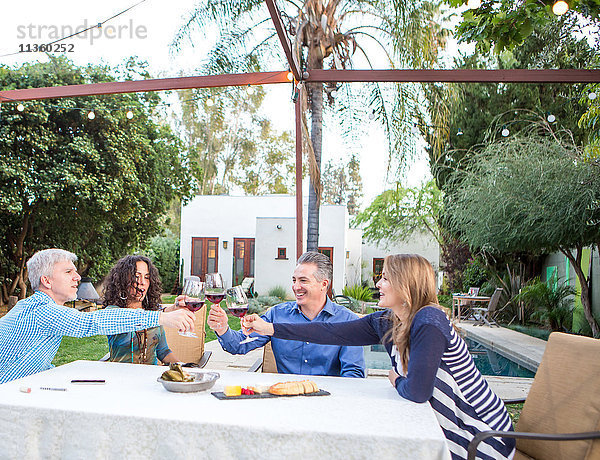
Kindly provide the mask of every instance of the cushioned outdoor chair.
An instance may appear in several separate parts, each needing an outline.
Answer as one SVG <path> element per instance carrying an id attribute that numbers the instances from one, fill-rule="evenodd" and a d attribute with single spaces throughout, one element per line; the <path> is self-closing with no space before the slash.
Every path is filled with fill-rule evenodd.
<path id="1" fill-rule="evenodd" d="M 476 315 L 477 320 L 473 325 L 487 325 L 491 327 L 495 325 L 499 327 L 498 323 L 494 320 L 494 316 L 496 312 L 500 297 L 503 290 L 502 288 L 497 288 L 494 292 L 491 297 L 487 307 L 471 307 L 473 314 Z"/>
<path id="2" fill-rule="evenodd" d="M 209 351 L 204 351 L 205 339 L 206 333 L 205 328 L 207 309 L 206 305 L 203 308 L 195 312 L 195 333 L 198 337 L 196 338 L 183 336 L 178 333 L 178 331 L 172 328 L 165 328 L 165 333 L 168 346 L 181 362 L 201 368 L 206 365 L 212 353 Z"/>
<path id="3" fill-rule="evenodd" d="M 271 342 L 268 342 L 263 349 L 263 356 L 256 361 L 248 370 L 248 372 L 256 372 L 261 371 L 264 373 L 278 373 L 276 362 L 274 356 L 272 349 Z"/>
<path id="4" fill-rule="evenodd" d="M 335 295 L 332 299 L 333 302 L 337 304 L 345 307 L 352 310 L 354 308 L 354 304 L 351 298 L 347 296 L 343 295 Z"/>
<path id="5" fill-rule="evenodd" d="M 514 432 L 492 431 L 482 432 L 475 436 L 468 448 L 468 460 L 475 460 L 477 446 L 481 441 L 490 437 L 506 437 L 517 438 L 515 460 L 600 460 L 600 340 L 586 337 L 555 332 L 550 335 L 544 354 Z M 520 402 L 517 400 L 511 400 L 504 403 Z"/>

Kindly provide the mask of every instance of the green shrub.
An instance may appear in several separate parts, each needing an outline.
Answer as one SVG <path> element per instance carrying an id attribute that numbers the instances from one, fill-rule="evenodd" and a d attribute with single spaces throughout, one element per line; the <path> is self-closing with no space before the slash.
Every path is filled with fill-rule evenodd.
<path id="1" fill-rule="evenodd" d="M 171 234 L 167 236 L 158 236 L 151 239 L 144 253 L 151 259 L 159 272 L 163 286 L 163 292 L 171 292 L 178 281 L 179 275 L 179 264 L 180 244 L 179 239 Z"/>
<path id="2" fill-rule="evenodd" d="M 282 286 L 275 286 L 269 290 L 267 296 L 272 297 L 276 297 L 280 299 L 281 300 L 283 300 L 287 298 L 287 293 L 286 289 Z"/>
<path id="3" fill-rule="evenodd" d="M 255 299 L 260 305 L 269 307 L 277 304 L 281 303 L 281 299 L 279 297 L 271 296 L 259 296 Z"/>
<path id="4" fill-rule="evenodd" d="M 516 300 L 524 302 L 534 310 L 531 316 L 531 320 L 536 321 L 542 324 L 546 324 L 554 331 L 570 331 L 572 327 L 573 307 L 574 307 L 572 297 L 575 293 L 575 289 L 564 283 L 560 285 L 554 281 L 557 279 L 554 277 L 547 282 L 543 282 L 536 278 L 525 285 Z M 555 284 L 558 286 L 553 288 Z"/>
<path id="5" fill-rule="evenodd" d="M 358 284 L 351 286 L 347 286 L 343 288 L 342 293 L 344 295 L 359 301 L 366 301 L 364 302 L 372 301 L 373 297 L 370 288 Z"/>
<path id="6" fill-rule="evenodd" d="M 259 314 L 263 312 L 264 311 L 264 307 L 255 299 L 250 299 L 249 302 L 248 314 Z"/>
<path id="7" fill-rule="evenodd" d="M 470 287 L 481 287 L 484 282 L 488 279 L 488 274 L 484 264 L 478 258 L 474 258 L 469 261 L 462 274 L 463 286 L 463 292 L 468 292 Z"/>
<path id="8" fill-rule="evenodd" d="M 438 300 L 441 306 L 450 309 L 452 308 L 452 295 L 448 295 L 440 294 L 438 296 Z"/>

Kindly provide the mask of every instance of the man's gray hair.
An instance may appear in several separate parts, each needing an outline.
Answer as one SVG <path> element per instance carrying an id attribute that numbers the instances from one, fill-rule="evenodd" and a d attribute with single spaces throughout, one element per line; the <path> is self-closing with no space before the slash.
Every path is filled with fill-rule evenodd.
<path id="1" fill-rule="evenodd" d="M 66 261 L 70 261 L 74 263 L 77 259 L 76 255 L 66 250 L 51 248 L 53 249 L 47 249 L 36 252 L 27 262 L 28 277 L 33 291 L 37 290 L 40 285 L 40 280 L 42 276 L 51 276 L 55 265 L 59 262 Z"/>
<path id="2" fill-rule="evenodd" d="M 332 282 L 333 274 L 333 265 L 329 258 L 321 253 L 308 251 L 301 255 L 297 262 L 298 265 L 303 264 L 315 264 L 317 268 L 315 272 L 315 277 L 319 282 L 325 280 L 325 279 L 329 280 L 329 284 L 333 283 Z"/>

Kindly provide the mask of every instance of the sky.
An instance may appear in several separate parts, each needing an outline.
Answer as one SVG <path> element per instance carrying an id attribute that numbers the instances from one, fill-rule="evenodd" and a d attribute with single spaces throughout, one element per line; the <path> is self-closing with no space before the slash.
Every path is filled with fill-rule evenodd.
<path id="1" fill-rule="evenodd" d="M 192 46 L 187 44 L 180 53 L 174 53 L 170 45 L 188 12 L 192 10 L 195 0 L 145 0 L 105 0 L 101 2 L 87 2 L 68 0 L 56 2 L 22 0 L 3 5 L 3 26 L 0 30 L 0 64 L 12 65 L 47 60 L 45 53 L 25 52 L 9 55 L 21 51 L 32 50 L 35 46 L 104 21 L 127 8 L 133 6 L 130 10 L 105 23 L 101 29 L 96 28 L 84 34 L 62 41 L 66 48 L 66 55 L 78 65 L 84 65 L 89 63 L 116 66 L 122 63 L 131 55 L 148 62 L 151 74 L 156 78 L 198 75 L 198 70 L 212 43 L 210 38 L 199 40 Z M 351 153 L 358 153 L 361 163 L 361 174 L 363 182 L 363 209 L 379 194 L 392 185 L 386 179 L 386 169 L 388 154 L 385 135 L 374 122 L 367 122 L 365 133 L 357 144 L 344 138 L 335 123 L 329 123 L 324 131 L 323 161 L 347 159 Z M 266 86 L 267 96 L 263 106 L 264 114 L 270 118 L 277 129 L 294 131 L 294 108 L 290 98 L 291 88 L 286 84 Z M 423 141 L 417 143 L 417 160 L 410 167 L 405 180 L 406 185 L 415 186 L 430 177 Z M 271 70 L 287 69 L 287 63 L 283 62 Z M 305 183 L 304 193 L 309 192 Z"/>

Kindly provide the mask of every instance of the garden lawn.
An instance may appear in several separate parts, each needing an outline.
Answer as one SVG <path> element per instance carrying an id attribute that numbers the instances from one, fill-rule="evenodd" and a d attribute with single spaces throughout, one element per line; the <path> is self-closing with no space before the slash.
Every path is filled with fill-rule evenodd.
<path id="1" fill-rule="evenodd" d="M 108 353 L 108 346 L 107 337 L 103 335 L 82 338 L 64 337 L 57 353 L 52 363 L 57 366 L 77 360 L 98 360 Z"/>

